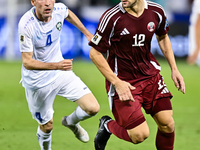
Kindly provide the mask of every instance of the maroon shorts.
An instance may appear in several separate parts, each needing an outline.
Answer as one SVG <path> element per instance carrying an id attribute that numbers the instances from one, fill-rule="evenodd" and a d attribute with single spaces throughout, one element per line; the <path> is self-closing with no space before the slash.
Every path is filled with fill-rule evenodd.
<path id="1" fill-rule="evenodd" d="M 172 94 L 169 91 L 164 83 L 162 76 L 159 74 L 149 79 L 144 82 L 144 81 L 139 84 L 138 85 L 135 90 L 131 91 L 134 98 L 135 102 L 130 101 L 122 102 L 119 99 L 118 95 L 117 95 L 113 97 L 113 101 L 112 112 L 114 116 L 117 123 L 121 126 L 127 129 L 131 129 L 137 126 L 145 121 L 145 120 L 141 107 L 143 107 L 146 113 L 149 114 L 154 115 L 158 112 L 164 110 L 172 110 L 172 108 L 170 100 L 172 98 Z"/>

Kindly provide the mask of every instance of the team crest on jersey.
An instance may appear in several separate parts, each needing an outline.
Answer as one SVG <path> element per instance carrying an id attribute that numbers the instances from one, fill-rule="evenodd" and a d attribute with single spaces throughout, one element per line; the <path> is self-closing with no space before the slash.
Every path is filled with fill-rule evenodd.
<path id="1" fill-rule="evenodd" d="M 23 45 L 26 41 L 26 36 L 22 34 L 20 34 L 19 39 L 20 43 L 23 43 Z"/>
<path id="2" fill-rule="evenodd" d="M 60 22 L 59 21 L 56 25 L 56 27 L 60 32 L 62 28 L 62 23 Z"/>
<path id="3" fill-rule="evenodd" d="M 151 32 L 153 32 L 155 29 L 155 23 L 153 22 L 149 22 L 147 26 L 147 29 Z"/>

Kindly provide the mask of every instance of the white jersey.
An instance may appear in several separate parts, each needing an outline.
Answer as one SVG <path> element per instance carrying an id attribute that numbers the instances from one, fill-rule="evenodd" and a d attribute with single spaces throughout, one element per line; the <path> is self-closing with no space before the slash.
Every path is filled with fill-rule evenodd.
<path id="1" fill-rule="evenodd" d="M 196 22 L 198 18 L 198 15 L 200 15 L 200 0 L 194 0 L 193 3 L 192 8 L 192 12 L 190 18 L 189 33 L 189 55 L 192 55 L 195 50 L 196 46 L 196 41 L 195 32 L 196 32 L 195 30 Z M 197 64 L 200 66 L 200 53 L 199 53 L 197 58 L 196 63 Z"/>
<path id="2" fill-rule="evenodd" d="M 53 12 L 52 13 L 52 17 L 50 21 L 46 23 L 42 22 L 38 20 L 35 14 L 35 7 L 31 8 L 29 11 L 24 14 L 20 20 L 18 27 L 18 31 L 20 44 L 20 52 L 33 52 L 33 59 L 43 62 L 58 62 L 63 60 L 64 59 L 61 52 L 60 47 L 60 35 L 64 20 L 68 15 L 68 9 L 64 4 L 60 3 L 55 3 Z M 27 70 L 22 64 L 22 84 L 25 88 L 32 89 L 38 89 L 43 87 L 49 84 L 55 80 L 59 75 L 62 71 L 58 70 L 43 71 L 39 70 Z"/>

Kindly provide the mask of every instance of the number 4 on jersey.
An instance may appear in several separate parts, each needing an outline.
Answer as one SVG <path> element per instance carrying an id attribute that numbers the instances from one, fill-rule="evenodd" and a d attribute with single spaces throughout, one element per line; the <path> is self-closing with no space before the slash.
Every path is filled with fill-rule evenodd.
<path id="1" fill-rule="evenodd" d="M 52 43 L 51 34 L 47 35 L 47 37 L 46 46 L 50 46 Z"/>

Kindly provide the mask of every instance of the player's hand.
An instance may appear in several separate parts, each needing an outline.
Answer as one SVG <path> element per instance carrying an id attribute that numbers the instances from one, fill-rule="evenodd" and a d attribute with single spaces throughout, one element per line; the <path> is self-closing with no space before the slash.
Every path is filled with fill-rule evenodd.
<path id="1" fill-rule="evenodd" d="M 135 101 L 131 93 L 131 90 L 135 90 L 135 87 L 133 86 L 129 83 L 124 81 L 119 80 L 115 85 L 116 92 L 117 92 L 119 96 L 119 100 L 123 102 L 124 101 L 133 101 L 133 102 Z"/>
<path id="2" fill-rule="evenodd" d="M 185 85 L 184 80 L 179 71 L 177 70 L 173 71 L 172 72 L 172 78 L 176 87 L 177 87 L 179 91 L 181 91 L 184 95 L 185 91 Z"/>
<path id="3" fill-rule="evenodd" d="M 62 70 L 67 71 L 68 70 L 72 70 L 72 63 L 73 59 L 65 59 L 59 62 L 58 63 L 58 70 Z"/>

